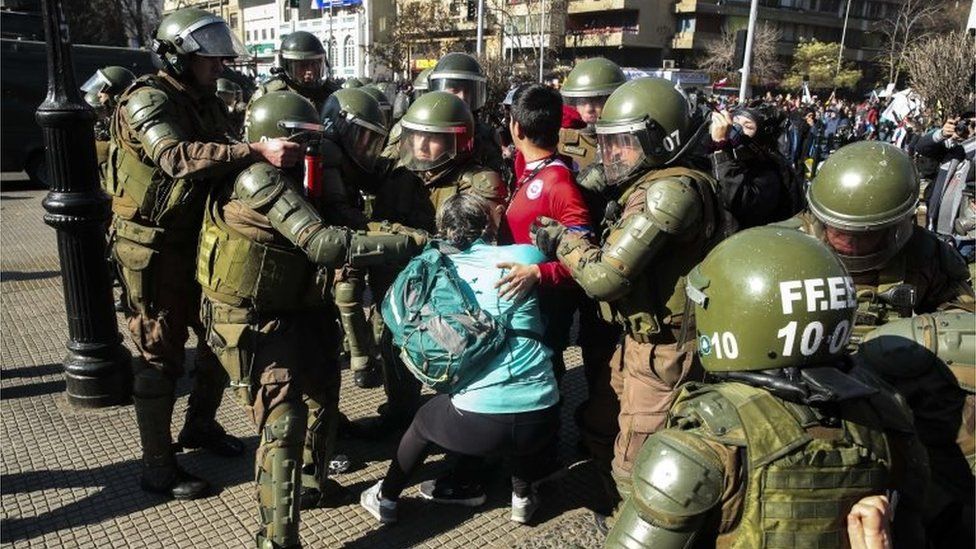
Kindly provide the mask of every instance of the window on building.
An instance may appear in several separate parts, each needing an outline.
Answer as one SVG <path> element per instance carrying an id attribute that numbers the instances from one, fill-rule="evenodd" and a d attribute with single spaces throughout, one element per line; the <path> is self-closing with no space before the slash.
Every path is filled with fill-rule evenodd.
<path id="1" fill-rule="evenodd" d="M 250 30 L 246 30 L 245 33 L 245 41 L 249 42 L 250 40 L 251 42 L 251 32 Z"/>
<path id="2" fill-rule="evenodd" d="M 449 5 L 449 14 L 453 17 L 459 17 L 462 13 L 462 4 L 465 4 L 465 0 L 452 0 Z"/>
<path id="3" fill-rule="evenodd" d="M 678 25 L 678 32 L 695 32 L 695 25 L 696 21 L 695 17 L 679 16 Z"/>
<path id="4" fill-rule="evenodd" d="M 238 14 L 236 13 L 232 13 L 234 14 L 230 14 L 228 22 L 231 29 L 233 29 L 237 28 L 238 22 Z"/>
<path id="5" fill-rule="evenodd" d="M 273 28 L 271 29 L 270 30 L 270 36 L 272 40 L 275 38 L 276 32 L 274 28 Z"/>
<path id="6" fill-rule="evenodd" d="M 841 1 L 839 0 L 820 0 L 818 11 L 826 13 L 839 13 Z"/>
<path id="7" fill-rule="evenodd" d="M 328 51 L 328 55 L 329 63 L 334 67 L 341 66 L 338 64 L 339 60 L 338 55 L 337 44 L 336 40 L 333 38 L 329 40 Z"/>
<path id="8" fill-rule="evenodd" d="M 266 40 L 267 38 L 267 29 L 262 29 L 261 32 L 261 38 L 262 40 Z"/>
<path id="9" fill-rule="evenodd" d="M 345 39 L 343 49 L 343 65 L 347 67 L 352 67 L 355 63 L 355 44 L 352 36 L 347 36 Z"/>

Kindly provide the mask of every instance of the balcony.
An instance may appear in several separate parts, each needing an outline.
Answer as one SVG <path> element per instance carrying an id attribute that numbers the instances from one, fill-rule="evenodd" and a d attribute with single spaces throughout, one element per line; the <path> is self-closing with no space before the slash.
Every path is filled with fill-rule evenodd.
<path id="1" fill-rule="evenodd" d="M 617 47 L 633 45 L 639 45 L 639 28 L 635 27 L 609 27 L 609 28 L 568 31 L 565 37 L 565 46 L 569 48 L 592 47 Z"/>
<path id="2" fill-rule="evenodd" d="M 626 9 L 639 10 L 641 6 L 641 0 L 568 0 L 567 11 L 570 14 L 594 12 L 603 12 Z"/>

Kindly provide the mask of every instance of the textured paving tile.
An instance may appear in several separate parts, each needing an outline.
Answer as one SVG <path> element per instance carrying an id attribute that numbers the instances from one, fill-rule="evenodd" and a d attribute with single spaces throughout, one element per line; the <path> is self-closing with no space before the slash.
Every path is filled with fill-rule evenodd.
<path id="1" fill-rule="evenodd" d="M 212 481 L 219 488 L 216 496 L 193 502 L 168 502 L 141 492 L 137 480 L 139 444 L 132 406 L 82 412 L 68 406 L 63 395 L 64 383 L 60 365 L 67 336 L 55 237 L 56 233 L 42 222 L 41 190 L 0 190 L 0 441 L 0 543 L 6 547 L 238 547 L 250 545 L 257 522 L 251 484 L 256 436 L 243 411 L 228 394 L 217 415 L 229 432 L 243 438 L 249 447 L 245 458 L 227 460 L 196 451 L 180 455 L 184 467 Z M 398 525 L 382 528 L 355 504 L 303 512 L 301 534 L 305 547 L 359 547 L 372 549 L 410 547 L 447 548 L 496 547 L 592 547 L 600 543 L 584 532 L 588 515 L 582 507 L 592 505 L 597 483 L 589 463 L 577 463 L 566 477 L 546 489 L 537 526 L 520 526 L 508 520 L 510 490 L 503 472 L 497 474 L 486 505 L 476 510 L 440 506 L 419 502 L 415 485 L 445 469 L 443 455 L 433 456 L 404 495 Z M 384 475 L 397 441 L 392 439 L 381 441 L 341 440 L 340 449 L 365 466 L 336 478 L 357 495 Z M 586 395 L 578 351 L 575 347 L 568 350 L 560 454 L 564 462 L 572 462 L 576 434 L 571 413 Z M 353 386 L 349 372 L 344 372 L 340 408 L 353 420 L 373 415 L 384 399 L 382 389 L 361 390 Z M 174 434 L 181 427 L 188 389 L 187 380 L 181 381 L 174 417 Z M 568 533 L 577 540 L 561 542 L 553 532 Z"/>

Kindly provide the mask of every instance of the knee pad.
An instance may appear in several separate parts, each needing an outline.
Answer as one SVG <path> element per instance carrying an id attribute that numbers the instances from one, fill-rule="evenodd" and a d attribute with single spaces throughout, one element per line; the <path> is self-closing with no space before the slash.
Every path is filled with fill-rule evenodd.
<path id="1" fill-rule="evenodd" d="M 265 443 L 269 443 L 274 447 L 302 446 L 305 437 L 307 408 L 304 403 L 283 402 L 272 409 L 268 414 L 262 435 Z"/>

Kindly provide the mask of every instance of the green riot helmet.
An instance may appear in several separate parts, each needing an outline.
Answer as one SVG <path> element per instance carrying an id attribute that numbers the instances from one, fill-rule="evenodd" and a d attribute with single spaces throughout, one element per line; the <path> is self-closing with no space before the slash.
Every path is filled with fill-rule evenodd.
<path id="1" fill-rule="evenodd" d="M 431 171 L 447 165 L 457 158 L 463 158 L 471 155 L 474 147 L 474 118 L 466 103 L 451 93 L 440 91 L 431 91 L 421 97 L 411 105 L 400 121 L 402 129 L 400 140 L 400 161 L 407 169 L 417 172 Z"/>
<path id="2" fill-rule="evenodd" d="M 114 107 L 116 97 L 129 87 L 136 78 L 132 72 L 122 66 L 108 66 L 97 70 L 80 88 L 85 93 L 84 97 L 86 102 L 95 109 Z"/>
<path id="3" fill-rule="evenodd" d="M 350 77 L 343 82 L 341 86 L 342 89 L 353 89 L 362 87 L 363 85 L 362 81 L 358 78 L 354 77 Z"/>
<path id="4" fill-rule="evenodd" d="M 248 142 L 253 142 L 278 138 L 293 138 L 305 132 L 321 132 L 325 129 L 319 122 L 318 113 L 312 103 L 297 93 L 289 91 L 276 91 L 267 93 L 254 100 L 250 106 L 245 123 L 245 134 Z"/>
<path id="5" fill-rule="evenodd" d="M 176 75 L 184 75 L 189 69 L 187 62 L 189 55 L 232 59 L 247 56 L 246 50 L 240 40 L 231 30 L 223 19 L 207 11 L 196 8 L 181 8 L 166 16 L 161 22 L 152 43 L 152 51 L 160 57 L 168 71 Z"/>
<path id="6" fill-rule="evenodd" d="M 414 101 L 429 90 L 429 76 L 433 69 L 434 68 L 429 68 L 422 70 L 412 82 L 413 94 L 412 98 Z"/>
<path id="7" fill-rule="evenodd" d="M 568 75 L 560 91 L 566 103 L 576 108 L 586 124 L 594 124 L 599 117 L 607 98 L 620 86 L 626 82 L 626 77 L 618 65 L 607 59 L 600 57 L 585 60 L 577 63 Z"/>
<path id="8" fill-rule="evenodd" d="M 364 88 L 338 89 L 326 101 L 323 107 L 322 117 L 327 133 L 331 134 L 353 160 L 365 171 L 370 172 L 374 169 L 376 160 L 383 149 L 388 132 L 385 125 L 386 120 L 377 101 Z"/>
<path id="9" fill-rule="evenodd" d="M 674 83 L 664 79 L 652 77 L 643 77 L 628 82 L 620 86 L 610 95 L 596 124 L 596 131 L 608 184 L 616 185 L 628 179 L 642 168 L 660 167 L 675 159 L 689 137 L 690 115 L 690 106 L 687 99 Z"/>
<path id="10" fill-rule="evenodd" d="M 828 157 L 811 184 L 807 196 L 810 211 L 825 227 L 825 238 L 840 256 L 849 270 L 855 273 L 879 269 L 905 245 L 913 232 L 913 218 L 919 197 L 919 181 L 912 159 L 895 145 L 876 141 L 861 141 L 842 147 Z"/>
<path id="11" fill-rule="evenodd" d="M 772 227 L 758 227 L 739 232 L 720 243 L 686 277 L 686 294 L 690 304 L 694 304 L 694 321 L 698 337 L 698 351 L 705 369 L 712 372 L 743 371 L 802 367 L 828 363 L 844 353 L 851 333 L 857 303 L 854 283 L 841 261 L 820 241 L 795 230 Z"/>
<path id="12" fill-rule="evenodd" d="M 374 84 L 369 84 L 358 89 L 360 89 L 375 99 L 383 115 L 384 119 L 383 127 L 390 128 L 392 117 L 392 104 L 382 90 Z"/>
<path id="13" fill-rule="evenodd" d="M 429 90 L 434 91 L 445 91 L 455 94 L 467 103 L 472 112 L 476 112 L 484 106 L 487 98 L 487 80 L 477 59 L 467 53 L 453 52 L 447 54 L 439 60 L 428 76 Z"/>
<path id="14" fill-rule="evenodd" d="M 359 79 L 363 86 L 369 85 L 374 83 L 374 81 L 371 77 L 365 76 L 363 77 L 359 77 Z"/>
<path id="15" fill-rule="evenodd" d="M 241 102 L 243 98 L 243 92 L 241 87 L 235 82 L 226 78 L 219 78 L 217 81 L 217 89 L 216 94 L 229 108 L 233 108 L 237 104 Z"/>
<path id="16" fill-rule="evenodd" d="M 321 86 L 329 76 L 329 66 L 325 49 L 319 39 L 311 33 L 304 31 L 296 31 L 285 36 L 281 44 L 278 56 L 278 65 L 289 83 L 299 88 L 315 88 Z"/>

